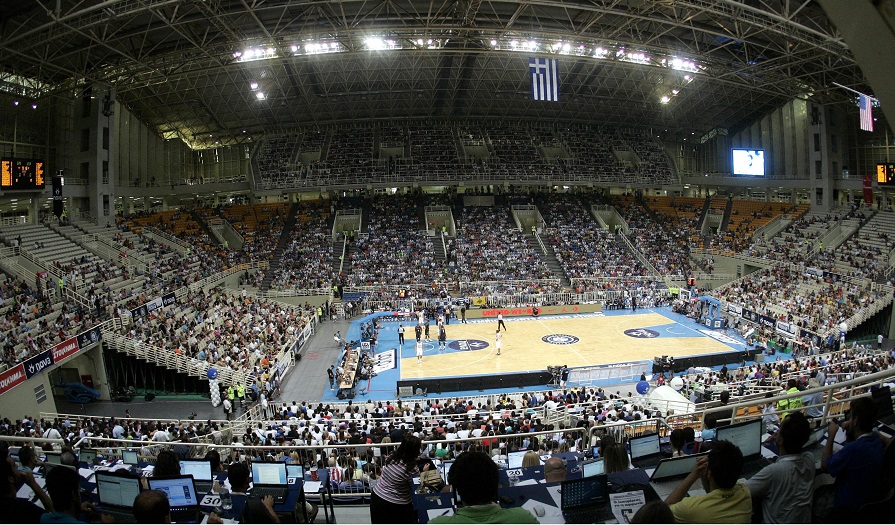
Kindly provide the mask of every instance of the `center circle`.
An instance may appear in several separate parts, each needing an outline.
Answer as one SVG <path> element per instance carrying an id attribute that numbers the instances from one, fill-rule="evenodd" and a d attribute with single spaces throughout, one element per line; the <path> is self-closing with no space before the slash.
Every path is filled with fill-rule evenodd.
<path id="1" fill-rule="evenodd" d="M 624 331 L 624 334 L 630 337 L 639 338 L 654 338 L 659 337 L 660 334 L 657 331 L 643 328 L 637 328 L 635 329 L 629 329 Z"/>
<path id="2" fill-rule="evenodd" d="M 549 344 L 561 345 L 565 345 L 574 344 L 581 340 L 577 337 L 572 335 L 564 334 L 550 334 L 552 335 L 543 336 L 541 340 Z"/>
<path id="3" fill-rule="evenodd" d="M 488 347 L 489 343 L 483 340 L 471 339 L 460 339 L 448 343 L 447 347 L 453 350 L 464 351 L 482 350 Z"/>

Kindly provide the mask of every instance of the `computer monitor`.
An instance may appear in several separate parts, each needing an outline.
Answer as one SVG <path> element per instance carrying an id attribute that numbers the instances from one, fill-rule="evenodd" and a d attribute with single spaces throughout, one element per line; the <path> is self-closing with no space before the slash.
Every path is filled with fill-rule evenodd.
<path id="1" fill-rule="evenodd" d="M 287 485 L 287 471 L 285 463 L 275 462 L 252 462 L 252 480 L 253 484 L 271 485 Z"/>
<path id="2" fill-rule="evenodd" d="M 286 464 L 287 472 L 287 478 L 295 478 L 299 480 L 304 480 L 304 471 L 302 465 L 292 464 Z"/>
<path id="3" fill-rule="evenodd" d="M 95 476 L 98 502 L 102 505 L 111 505 L 123 507 L 132 507 L 135 499 L 141 489 L 140 478 L 133 476 L 125 476 L 104 472 L 97 472 Z"/>
<path id="4" fill-rule="evenodd" d="M 507 455 L 507 468 L 512 469 L 522 468 L 523 457 L 529 451 L 525 450 L 523 451 L 509 452 Z"/>
<path id="5" fill-rule="evenodd" d="M 454 462 L 452 459 L 448 461 L 442 461 L 442 467 L 443 479 L 445 483 L 449 483 L 448 475 L 452 466 Z"/>
<path id="6" fill-rule="evenodd" d="M 634 460 L 645 457 L 659 454 L 661 450 L 660 445 L 660 439 L 658 433 L 650 434 L 630 439 L 630 454 L 632 459 Z"/>
<path id="7" fill-rule="evenodd" d="M 80 449 L 79 456 L 79 462 L 88 464 L 92 464 L 95 460 L 97 456 L 96 450 L 92 449 Z"/>
<path id="8" fill-rule="evenodd" d="M 123 463 L 130 465 L 139 465 L 139 456 L 137 451 L 133 450 L 122 450 L 122 457 Z"/>
<path id="9" fill-rule="evenodd" d="M 57 465 L 61 465 L 62 463 L 61 456 L 61 452 L 45 452 L 45 462 L 50 464 Z"/>
<path id="10" fill-rule="evenodd" d="M 651 481 L 660 481 L 685 476 L 691 472 L 695 466 L 699 458 L 704 456 L 708 453 L 702 453 L 700 454 L 690 455 L 673 458 L 667 458 L 662 460 L 655 469 L 651 477 Z"/>
<path id="11" fill-rule="evenodd" d="M 589 477 L 605 473 L 604 472 L 604 463 L 602 458 L 592 460 L 582 463 L 582 477 Z"/>
<path id="12" fill-rule="evenodd" d="M 762 432 L 760 419 L 717 428 L 716 433 L 715 441 L 728 441 L 739 447 L 744 458 L 752 457 L 761 454 L 761 442 Z"/>
<path id="13" fill-rule="evenodd" d="M 198 506 L 198 497 L 193 478 L 189 476 L 176 476 L 178 477 L 147 478 L 150 490 L 159 490 L 163 492 L 168 496 L 169 504 L 171 508 L 179 508 L 193 506 Z"/>
<path id="14" fill-rule="evenodd" d="M 213 479 L 211 466 L 211 462 L 208 460 L 179 460 L 181 475 L 192 475 L 195 480 L 208 481 Z"/>

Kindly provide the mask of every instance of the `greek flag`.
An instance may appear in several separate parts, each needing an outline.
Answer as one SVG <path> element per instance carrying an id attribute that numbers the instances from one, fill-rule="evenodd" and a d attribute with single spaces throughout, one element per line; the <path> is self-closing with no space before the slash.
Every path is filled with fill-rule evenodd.
<path id="1" fill-rule="evenodd" d="M 559 102 L 559 83 L 558 60 L 547 58 L 529 57 L 531 80 L 532 99 L 540 101 L 548 101 Z"/>

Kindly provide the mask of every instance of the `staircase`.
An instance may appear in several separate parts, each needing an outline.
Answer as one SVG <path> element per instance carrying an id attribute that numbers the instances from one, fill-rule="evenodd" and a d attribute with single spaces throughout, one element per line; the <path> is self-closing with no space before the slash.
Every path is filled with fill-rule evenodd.
<path id="1" fill-rule="evenodd" d="M 537 235 L 529 233 L 523 234 L 526 241 L 540 253 L 540 256 L 545 265 L 556 277 L 560 279 L 561 284 L 565 287 L 571 287 L 571 282 L 555 256 L 552 246 L 546 243 L 542 244 Z"/>
<path id="2" fill-rule="evenodd" d="M 189 210 L 188 212 L 193 219 L 199 226 L 202 231 L 206 234 L 210 242 L 217 244 L 222 244 L 221 240 L 219 240 L 217 236 L 213 234 L 204 218 L 203 218 L 194 210 Z"/>
<path id="3" fill-rule="evenodd" d="M 447 238 L 443 236 L 439 231 L 433 239 L 434 251 L 435 258 L 443 265 L 447 265 L 446 246 Z"/>
<path id="4" fill-rule="evenodd" d="M 728 226 L 733 204 L 733 199 L 729 198 L 727 201 L 721 223 L 719 229 L 721 231 L 727 231 Z"/>
<path id="5" fill-rule="evenodd" d="M 276 272 L 280 265 L 285 251 L 289 245 L 292 231 L 295 226 L 298 210 L 298 203 L 293 203 L 290 207 L 285 223 L 276 247 L 273 253 L 267 270 L 259 288 L 262 292 L 269 290 L 275 276 Z"/>
<path id="6" fill-rule="evenodd" d="M 336 276 L 340 276 L 340 270 L 350 273 L 350 266 L 346 264 L 343 268 L 342 261 L 340 258 L 346 246 L 346 241 L 344 235 L 340 235 L 337 239 L 332 241 L 332 258 L 331 262 L 332 270 L 332 274 Z M 347 264 L 348 253 L 346 249 L 345 258 Z"/>

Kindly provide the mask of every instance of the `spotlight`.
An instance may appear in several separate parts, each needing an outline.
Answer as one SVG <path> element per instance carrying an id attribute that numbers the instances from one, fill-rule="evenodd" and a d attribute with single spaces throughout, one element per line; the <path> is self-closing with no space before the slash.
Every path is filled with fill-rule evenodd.
<path id="1" fill-rule="evenodd" d="M 17 99 L 13 101 L 14 106 L 18 106 L 19 104 L 19 99 L 18 101 Z"/>

